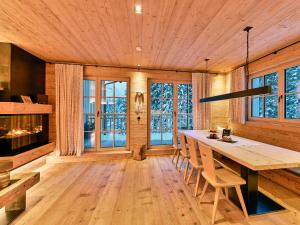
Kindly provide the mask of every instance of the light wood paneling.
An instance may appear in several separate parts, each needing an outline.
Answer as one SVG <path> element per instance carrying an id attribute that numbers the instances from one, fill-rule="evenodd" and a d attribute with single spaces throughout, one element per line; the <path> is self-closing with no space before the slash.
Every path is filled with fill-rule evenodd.
<path id="1" fill-rule="evenodd" d="M 229 117 L 229 103 L 228 99 L 223 101 L 213 102 L 210 103 L 211 107 L 211 128 L 213 129 L 217 129 L 217 127 L 222 127 L 226 128 L 228 127 Z M 229 87 L 230 82 L 229 77 L 229 75 L 216 75 L 211 77 L 212 83 L 211 91 L 210 95 L 212 96 L 219 95 L 230 92 Z"/>
<path id="2" fill-rule="evenodd" d="M 284 170 L 278 170 L 272 171 L 274 170 L 270 170 L 268 171 L 264 171 L 260 172 L 261 175 L 284 187 L 300 195 L 300 176 L 298 176 L 288 171 Z"/>
<path id="3" fill-rule="evenodd" d="M 147 129 L 148 109 L 147 105 L 148 101 L 147 97 L 148 95 L 148 79 L 175 80 L 187 81 L 191 81 L 191 73 L 176 72 L 160 71 L 151 71 L 141 70 L 109 68 L 105 68 L 90 66 L 85 66 L 84 69 L 84 76 L 93 76 L 103 78 L 119 78 L 125 77 L 130 79 L 130 100 L 129 98 L 130 106 L 129 120 L 130 126 L 129 130 L 130 137 L 129 141 L 131 150 L 135 144 L 147 145 Z M 135 97 L 137 91 L 144 92 L 144 97 L 143 112 L 139 115 L 141 119 L 139 121 L 137 118 L 138 116 L 135 111 Z"/>
<path id="4" fill-rule="evenodd" d="M 52 105 L 42 104 L 32 104 L 24 103 L 6 102 L 0 102 L 0 114 L 51 114 L 52 112 Z"/>
<path id="5" fill-rule="evenodd" d="M 55 65 L 53 64 L 48 64 L 47 62 L 46 67 L 46 76 L 45 83 L 46 81 L 45 88 L 45 94 L 48 95 L 48 104 L 51 104 L 52 106 L 52 111 L 53 113 L 49 115 L 49 141 L 51 142 L 55 142 L 56 138 L 56 124 L 55 126 L 56 120 L 56 113 L 55 109 L 56 105 L 56 101 L 55 74 Z"/>
<path id="6" fill-rule="evenodd" d="M 14 180 L 15 182 L 11 184 L 7 187 L 0 190 L 0 208 L 1 208 L 9 203 L 13 202 L 15 200 L 19 197 L 25 194 L 27 190 L 40 181 L 40 173 L 38 172 L 30 172 L 32 173 L 16 174 L 12 176 L 11 175 L 11 180 Z"/>
<path id="7" fill-rule="evenodd" d="M 5 161 L 9 160 L 13 162 L 13 168 L 16 168 L 21 166 L 49 153 L 53 152 L 55 146 L 54 143 L 50 143 L 33 149 L 19 154 L 14 156 L 10 156 L 0 157 L 0 164 L 1 162 L 1 161 Z"/>
<path id="8" fill-rule="evenodd" d="M 236 135 L 274 145 L 290 149 L 296 151 L 300 151 L 300 127 L 295 125 L 278 123 L 256 122 L 248 122 L 244 125 L 233 123 L 229 124 L 235 135 Z"/>
<path id="9" fill-rule="evenodd" d="M 254 27 L 250 36 L 250 55 L 251 59 L 264 55 L 299 39 L 300 33 L 300 4 L 298 0 L 286 0 L 282 1 L 266 0 L 203 0 L 199 1 L 189 0 L 162 0 L 154 2 L 150 0 L 142 0 L 143 13 L 139 15 L 134 13 L 134 5 L 137 1 L 127 0 L 93 1 L 67 0 L 62 1 L 58 0 L 47 1 L 37 0 L 25 1 L 11 0 L 1 4 L 0 17 L 0 41 L 7 41 L 12 42 L 40 57 L 47 60 L 66 61 L 106 65 L 127 66 L 135 66 L 140 63 L 143 67 L 160 68 L 185 69 L 205 69 L 204 58 L 211 58 L 209 69 L 224 72 L 244 62 L 246 43 L 246 34 L 242 31 L 245 26 L 250 25 Z M 135 46 L 141 46 L 143 50 L 139 52 L 135 51 Z"/>
<path id="10" fill-rule="evenodd" d="M 193 184 L 189 186 L 185 184 L 181 174 L 177 171 L 169 158 L 161 158 L 155 157 L 140 162 L 131 160 L 110 161 L 99 163 L 65 163 L 53 165 L 48 164 L 40 168 L 41 176 L 41 181 L 27 192 L 27 210 L 16 219 L 12 224 L 41 224 L 45 225 L 56 224 L 89 224 L 142 225 L 146 224 L 163 225 L 197 224 L 206 225 L 211 224 L 212 205 L 214 190 L 210 188 L 205 196 L 201 205 L 199 199 L 192 196 Z M 216 217 L 216 224 L 229 225 L 237 224 L 246 225 L 283 225 L 298 224 L 300 219 L 295 212 L 285 210 L 275 213 L 251 217 L 246 221 L 240 209 L 229 203 L 222 195 Z M 297 201 L 297 196 L 283 192 L 290 202 Z M 201 188 L 205 181 L 201 180 Z"/>

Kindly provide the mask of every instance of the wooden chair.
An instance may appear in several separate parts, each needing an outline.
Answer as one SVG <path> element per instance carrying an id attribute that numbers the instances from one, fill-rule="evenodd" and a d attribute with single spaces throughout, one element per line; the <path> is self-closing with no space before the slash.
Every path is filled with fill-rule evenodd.
<path id="1" fill-rule="evenodd" d="M 188 163 L 189 157 L 190 159 L 189 153 L 188 146 L 187 148 L 186 138 L 184 134 L 180 133 L 179 136 L 180 140 L 181 152 L 180 150 L 181 160 L 180 165 L 178 169 L 179 172 L 181 172 L 183 163 L 185 160 L 187 161 L 186 164 L 184 176 L 184 181 L 186 178 L 187 172 L 189 164 Z"/>
<path id="2" fill-rule="evenodd" d="M 220 193 L 222 188 L 226 189 L 225 190 L 226 197 L 228 200 L 228 188 L 233 187 L 235 188 L 244 214 L 247 219 L 248 215 L 245 205 L 240 186 L 246 183 L 244 179 L 230 171 L 223 168 L 216 170 L 214 164 L 213 155 L 211 147 L 210 147 L 199 142 L 201 158 L 202 160 L 204 170 L 202 174 L 206 181 L 200 198 L 200 203 L 206 191 L 209 183 L 216 189 L 212 217 L 212 224 L 214 224 Z"/>
<path id="3" fill-rule="evenodd" d="M 173 145 L 174 151 L 172 159 L 172 162 L 174 162 L 175 157 L 176 159 L 176 169 L 177 167 L 177 166 L 179 159 L 181 148 L 178 143 L 178 137 L 176 133 L 173 136 Z"/>
<path id="4" fill-rule="evenodd" d="M 190 179 L 194 171 L 196 171 L 198 172 L 197 177 L 195 189 L 194 194 L 195 198 L 197 195 L 200 182 L 201 173 L 203 169 L 203 167 L 200 156 L 199 151 L 198 145 L 197 141 L 193 138 L 189 137 L 187 137 L 187 141 L 189 149 L 190 154 L 190 158 L 187 167 L 187 169 L 190 163 L 191 165 L 191 170 L 186 183 L 189 184 Z"/>

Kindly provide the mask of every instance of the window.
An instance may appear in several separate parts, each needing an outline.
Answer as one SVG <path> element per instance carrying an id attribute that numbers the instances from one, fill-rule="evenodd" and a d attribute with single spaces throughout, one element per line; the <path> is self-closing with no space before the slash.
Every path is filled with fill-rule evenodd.
<path id="1" fill-rule="evenodd" d="M 178 95 L 178 121 L 177 119 L 178 126 L 177 124 L 178 129 L 193 129 L 193 125 L 192 106 L 192 84 L 179 84 L 177 85 Z"/>
<path id="2" fill-rule="evenodd" d="M 251 82 L 251 86 L 252 88 L 256 88 L 266 86 L 271 86 L 272 88 L 272 93 L 266 95 L 262 95 L 256 96 L 251 97 L 251 115 L 252 117 L 263 118 L 278 118 L 278 76 L 277 72 L 273 72 L 275 73 L 267 74 L 268 75 L 252 78 Z"/>
<path id="3" fill-rule="evenodd" d="M 127 123 L 127 82 L 121 81 L 101 80 L 101 116 L 100 139 L 100 147 L 104 148 L 111 147 L 126 147 Z"/>
<path id="4" fill-rule="evenodd" d="M 251 101 L 249 103 L 249 115 L 251 115 L 251 119 L 273 119 L 283 122 L 293 122 L 300 119 L 300 65 L 296 65 L 290 64 L 289 66 L 285 65 L 280 65 L 274 72 L 261 76 L 255 76 L 251 78 L 249 83 L 252 89 L 253 88 L 265 86 L 272 86 L 272 93 L 264 95 L 254 96 L 251 97 Z"/>
<path id="5" fill-rule="evenodd" d="M 90 148 L 94 148 L 96 143 L 95 138 L 95 111 L 96 113 L 95 102 L 96 97 L 95 94 L 95 83 L 97 83 L 93 80 L 84 80 L 83 83 L 83 102 L 84 132 L 84 148 L 86 149 Z"/>
<path id="6" fill-rule="evenodd" d="M 285 98 L 285 118 L 288 119 L 300 119 L 300 65 L 297 66 L 285 69 L 285 87 L 284 92 Z"/>
<path id="7" fill-rule="evenodd" d="M 180 82 L 150 82 L 150 129 L 149 136 L 150 134 L 149 143 L 151 145 L 172 145 L 173 141 L 173 137 L 174 127 L 177 129 L 193 129 L 192 108 L 192 86 L 190 83 Z"/>

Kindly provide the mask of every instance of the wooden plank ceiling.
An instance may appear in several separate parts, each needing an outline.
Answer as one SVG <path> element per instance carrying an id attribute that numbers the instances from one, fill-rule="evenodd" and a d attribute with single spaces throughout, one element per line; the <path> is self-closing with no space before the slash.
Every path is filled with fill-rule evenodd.
<path id="1" fill-rule="evenodd" d="M 294 42 L 300 39 L 300 0 L 176 0 L 104 0 L 28 0 L 24 1 L 10 0 L 1 1 L 0 12 L 0 41 L 11 42 L 48 61 L 64 61 L 104 65 L 127 66 L 135 66 L 140 63 L 142 67 L 166 69 L 205 70 L 204 58 L 210 58 L 209 70 L 224 72 L 229 70 L 245 61 L 246 47 L 246 34 L 242 31 L 245 26 L 250 25 L 254 27 L 250 35 L 250 59 L 256 58 Z M 134 9 L 135 3 L 140 3 L 143 8 L 143 14 L 135 14 Z M 136 51 L 136 46 L 142 46 L 142 52 Z"/>

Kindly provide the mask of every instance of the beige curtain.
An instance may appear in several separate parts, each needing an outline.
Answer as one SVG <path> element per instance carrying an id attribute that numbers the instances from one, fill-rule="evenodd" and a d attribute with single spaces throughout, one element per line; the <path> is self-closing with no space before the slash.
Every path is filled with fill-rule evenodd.
<path id="1" fill-rule="evenodd" d="M 243 98 L 239 98 L 231 99 L 229 105 L 230 120 L 233 122 L 237 123 L 244 124 L 246 120 L 246 99 L 244 96 Z M 231 72 L 230 76 L 231 84 L 230 90 L 233 92 L 244 90 L 245 90 L 246 82 L 245 72 L 244 67 L 241 67 Z"/>
<path id="2" fill-rule="evenodd" d="M 57 155 L 64 156 L 75 155 L 79 156 L 83 151 L 83 114 L 82 110 L 83 100 L 83 66 L 77 65 L 55 64 L 56 88 L 56 151 Z"/>
<path id="3" fill-rule="evenodd" d="M 210 103 L 199 103 L 200 98 L 208 97 L 210 96 L 211 88 L 211 79 L 209 75 L 204 73 L 192 73 L 192 81 L 193 103 L 193 128 L 198 130 L 201 129 L 210 129 L 211 123 L 211 107 Z"/>

